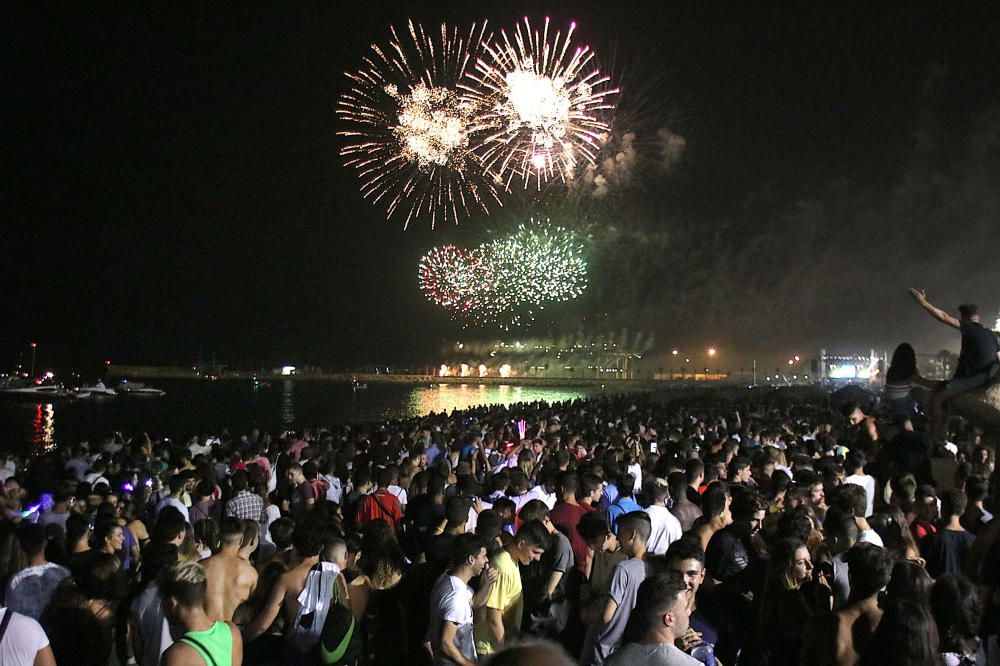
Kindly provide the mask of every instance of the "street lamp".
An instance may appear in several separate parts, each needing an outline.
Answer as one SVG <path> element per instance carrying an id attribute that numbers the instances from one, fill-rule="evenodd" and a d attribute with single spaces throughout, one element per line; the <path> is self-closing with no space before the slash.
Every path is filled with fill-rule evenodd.
<path id="1" fill-rule="evenodd" d="M 36 342 L 31 342 L 30 344 L 32 351 L 31 369 L 30 378 L 34 379 L 36 350 L 37 344 Z"/>
<path id="2" fill-rule="evenodd" d="M 716 355 L 717 351 L 714 347 L 707 349 L 708 356 L 713 357 Z"/>

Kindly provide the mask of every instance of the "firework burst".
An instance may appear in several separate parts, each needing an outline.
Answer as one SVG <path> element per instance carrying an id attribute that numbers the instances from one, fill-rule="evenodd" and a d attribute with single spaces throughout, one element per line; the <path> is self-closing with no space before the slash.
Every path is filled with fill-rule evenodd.
<path id="1" fill-rule="evenodd" d="M 388 217 L 403 215 L 405 228 L 417 217 L 429 217 L 432 228 L 439 221 L 457 222 L 474 210 L 488 211 L 490 203 L 499 203 L 496 180 L 488 175 L 470 145 L 470 131 L 479 122 L 475 102 L 461 94 L 458 87 L 486 40 L 485 26 L 473 26 L 466 34 L 442 24 L 439 33 L 431 33 L 411 21 L 404 33 L 392 28 L 388 49 L 373 45 L 359 72 L 348 74 L 351 88 L 338 99 L 337 114 L 351 128 L 339 133 L 348 140 L 342 151 L 347 163 L 358 171 L 363 196 L 384 208 Z"/>
<path id="2" fill-rule="evenodd" d="M 466 325 L 495 326 L 506 329 L 530 323 L 538 311 L 551 304 L 572 300 L 579 297 L 587 287 L 587 263 L 583 256 L 583 246 L 576 234 L 561 227 L 532 221 L 508 236 L 485 243 L 469 251 L 450 245 L 435 248 L 422 258 L 419 267 L 419 285 L 429 300 L 443 307 Z"/>
<path id="3" fill-rule="evenodd" d="M 511 35 L 501 30 L 499 41 L 483 43 L 482 53 L 462 86 L 464 95 L 479 111 L 473 148 L 492 177 L 507 189 L 516 178 L 527 188 L 534 182 L 536 188 L 551 180 L 570 181 L 581 164 L 592 164 L 610 129 L 608 119 L 614 108 L 611 98 L 617 93 L 608 76 L 602 74 L 589 47 L 571 47 L 575 22 L 564 35 L 559 30 L 551 31 L 548 17 L 542 30 L 533 30 L 526 17 Z"/>

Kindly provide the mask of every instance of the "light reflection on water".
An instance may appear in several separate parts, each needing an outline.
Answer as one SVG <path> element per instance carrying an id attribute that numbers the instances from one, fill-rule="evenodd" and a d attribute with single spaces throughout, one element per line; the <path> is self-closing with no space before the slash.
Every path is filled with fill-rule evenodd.
<path id="1" fill-rule="evenodd" d="M 156 386 L 166 389 L 165 397 L 142 399 L 117 398 L 109 401 L 64 401 L 52 404 L 0 403 L 0 451 L 21 451 L 26 443 L 36 450 L 48 450 L 60 444 L 74 444 L 84 439 L 98 440 L 115 431 L 134 434 L 147 432 L 153 437 L 187 438 L 194 433 L 215 432 L 224 427 L 240 432 L 253 426 L 272 431 L 297 426 L 328 426 L 349 422 L 362 422 L 415 417 L 487 405 L 509 405 L 520 402 L 562 402 L 604 393 L 600 387 L 549 387 L 481 384 L 473 380 L 465 384 L 413 384 L 371 383 L 367 389 L 354 391 L 345 383 L 282 380 L 266 387 L 235 382 L 164 381 Z"/>
<path id="2" fill-rule="evenodd" d="M 515 403 L 542 401 L 552 403 L 573 400 L 591 395 L 600 391 L 593 389 L 517 386 L 503 385 L 437 384 L 435 385 L 414 387 L 410 393 L 408 417 L 422 416 L 434 412 L 448 412 L 486 405 L 503 405 L 508 406 Z"/>
<path id="3" fill-rule="evenodd" d="M 37 404 L 33 405 L 35 412 L 32 422 L 32 439 L 33 443 L 46 450 L 51 449 L 55 443 L 54 437 L 55 421 L 55 409 L 52 403 L 46 404 Z"/>

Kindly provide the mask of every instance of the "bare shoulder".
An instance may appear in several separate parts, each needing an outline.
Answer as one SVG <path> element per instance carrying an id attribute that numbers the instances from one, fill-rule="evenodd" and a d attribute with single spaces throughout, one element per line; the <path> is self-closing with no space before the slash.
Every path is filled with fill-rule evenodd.
<path id="1" fill-rule="evenodd" d="M 368 576 L 362 573 L 360 573 L 347 584 L 352 587 L 357 587 L 370 586 L 371 582 Z M 346 582 L 346 576 L 345 579 Z"/>
<path id="2" fill-rule="evenodd" d="M 193 666 L 203 664 L 204 661 L 199 653 L 191 646 L 183 642 L 176 641 L 164 652 L 161 662 L 164 666 Z"/>

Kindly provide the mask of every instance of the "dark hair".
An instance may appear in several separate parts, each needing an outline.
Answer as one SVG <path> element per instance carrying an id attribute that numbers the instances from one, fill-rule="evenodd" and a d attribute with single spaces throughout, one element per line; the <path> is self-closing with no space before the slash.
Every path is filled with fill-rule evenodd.
<path id="1" fill-rule="evenodd" d="M 577 492 L 577 497 L 582 498 L 590 495 L 603 485 L 601 477 L 593 473 L 585 473 L 580 476 L 580 487 Z"/>
<path id="2" fill-rule="evenodd" d="M 726 508 L 729 496 L 728 486 L 723 482 L 717 482 L 710 483 L 701 498 L 701 504 L 704 516 L 708 519 L 714 518 L 723 514 Z"/>
<path id="3" fill-rule="evenodd" d="M 177 493 L 181 491 L 185 486 L 188 480 L 181 474 L 176 474 L 168 480 L 168 488 L 170 489 L 171 495 L 175 497 Z"/>
<path id="4" fill-rule="evenodd" d="M 230 482 L 234 492 L 238 492 L 246 490 L 249 488 L 249 476 L 244 470 L 237 470 L 231 477 Z"/>
<path id="5" fill-rule="evenodd" d="M 90 557 L 84 570 L 80 575 L 74 576 L 78 589 L 86 599 L 95 599 L 116 600 L 124 597 L 125 587 L 125 582 L 121 575 L 119 559 L 115 554 L 99 552 Z"/>
<path id="6" fill-rule="evenodd" d="M 854 472 L 858 470 L 862 470 L 866 464 L 866 457 L 863 451 L 857 450 L 850 450 L 845 459 L 844 467 L 846 472 Z"/>
<path id="7" fill-rule="evenodd" d="M 946 518 L 954 516 L 960 516 L 965 513 L 967 506 L 967 497 L 964 491 L 957 489 L 951 489 L 941 494 L 941 517 Z"/>
<path id="8" fill-rule="evenodd" d="M 316 524 L 310 524 L 310 521 L 304 521 L 296 526 L 292 535 L 292 543 L 299 556 L 303 558 L 315 556 L 319 554 L 325 542 L 326 538 L 322 530 Z M 242 523 L 240 526 L 240 533 L 242 536 Z"/>
<path id="9" fill-rule="evenodd" d="M 705 561 L 705 552 L 701 547 L 700 542 L 693 538 L 683 537 L 670 544 L 665 556 L 668 564 L 678 562 L 689 559 L 693 559 L 703 564 Z"/>
<path id="10" fill-rule="evenodd" d="M 686 481 L 688 485 L 694 482 L 705 470 L 705 465 L 699 458 L 691 458 L 686 461 L 684 466 L 685 470 Z"/>
<path id="11" fill-rule="evenodd" d="M 37 524 L 24 523 L 17 528 L 17 538 L 21 547 L 29 558 L 34 557 L 44 551 L 47 543 L 47 540 L 44 527 Z"/>
<path id="12" fill-rule="evenodd" d="M 850 594 L 853 599 L 862 599 L 870 597 L 876 594 L 887 585 L 891 578 L 894 561 L 891 555 L 884 548 L 868 543 L 859 543 L 854 546 L 845 554 L 843 559 L 848 565 L 848 575 L 850 586 Z"/>
<path id="13" fill-rule="evenodd" d="M 795 564 L 795 553 L 801 548 L 806 548 L 804 541 L 792 538 L 786 538 L 778 541 L 771 549 L 771 555 L 767 572 L 767 589 L 790 589 L 791 585 L 789 575 Z"/>
<path id="14" fill-rule="evenodd" d="M 388 486 L 392 484 L 393 478 L 393 471 L 387 467 L 376 470 L 376 485 L 380 488 L 388 488 Z"/>
<path id="15" fill-rule="evenodd" d="M 560 495 L 573 492 L 574 496 L 578 493 L 580 485 L 579 478 L 575 472 L 566 471 L 560 473 L 557 477 L 557 485 Z"/>
<path id="16" fill-rule="evenodd" d="M 549 515 L 549 508 L 544 502 L 538 499 L 533 499 L 526 502 L 519 513 L 519 518 L 524 522 L 535 520 L 541 521 Z"/>
<path id="17" fill-rule="evenodd" d="M 104 518 L 96 523 L 91 535 L 91 540 L 93 548 L 102 548 L 106 539 L 110 538 L 115 529 L 122 529 L 114 519 Z"/>
<path id="18" fill-rule="evenodd" d="M 916 372 L 916 355 L 912 346 L 908 343 L 902 343 L 897 346 L 892 355 L 889 367 L 886 376 L 886 382 L 901 382 L 909 380 Z"/>
<path id="19" fill-rule="evenodd" d="M 792 538 L 802 542 L 806 542 L 811 534 L 813 527 L 813 523 L 808 511 L 805 507 L 799 506 L 781 515 L 778 520 L 775 538 L 780 539 Z"/>
<path id="20" fill-rule="evenodd" d="M 661 623 L 661 617 L 673 607 L 677 601 L 678 597 L 687 593 L 688 589 L 682 574 L 673 571 L 669 571 L 645 579 L 639 586 L 636 599 L 636 604 L 632 613 L 640 635 L 646 635 Z"/>
<path id="21" fill-rule="evenodd" d="M 211 496 L 214 491 L 214 484 L 210 481 L 206 479 L 201 479 L 203 480 L 199 481 L 196 487 L 197 496 L 202 497 Z"/>
<path id="22" fill-rule="evenodd" d="M 635 476 L 633 474 L 625 472 L 618 475 L 616 485 L 620 497 L 625 497 L 629 498 L 633 497 L 634 493 Z"/>
<path id="23" fill-rule="evenodd" d="M 592 544 L 599 540 L 603 540 L 607 535 L 609 531 L 609 523 L 604 513 L 599 511 L 592 511 L 582 515 L 577 526 L 577 532 L 586 543 Z"/>
<path id="24" fill-rule="evenodd" d="M 548 547 L 549 543 L 549 534 L 547 530 L 541 522 L 537 520 L 523 522 L 516 534 L 515 542 L 523 540 L 530 546 L 540 547 L 544 549 Z"/>
<path id="25" fill-rule="evenodd" d="M 158 513 L 151 537 L 152 541 L 169 542 L 176 538 L 180 532 L 185 530 L 186 521 L 183 516 L 177 508 L 172 506 L 166 506 Z"/>
<path id="26" fill-rule="evenodd" d="M 846 417 L 850 417 L 856 410 L 860 409 L 860 404 L 856 401 L 849 401 L 844 403 L 841 407 L 841 412 L 842 416 Z"/>
<path id="27" fill-rule="evenodd" d="M 478 516 L 475 530 L 475 534 L 479 535 L 491 540 L 500 535 L 503 526 L 502 520 L 497 512 L 491 509 L 488 509 L 481 512 Z"/>
<path id="28" fill-rule="evenodd" d="M 922 606 L 908 600 L 888 601 L 881 619 L 858 663 L 862 666 L 892 664 L 896 666 L 925 666 L 938 663 L 938 638 L 936 626 L 927 610 Z"/>
<path id="29" fill-rule="evenodd" d="M 651 523 L 649 515 L 643 511 L 633 511 L 624 514 L 617 519 L 618 534 L 620 535 L 626 531 L 634 531 L 640 540 L 645 543 L 648 540 L 651 533 Z"/>
<path id="30" fill-rule="evenodd" d="M 455 496 L 447 499 L 445 503 L 445 517 L 450 527 L 454 527 L 460 525 L 465 525 L 468 520 L 469 514 L 469 505 L 467 497 Z"/>
<path id="31" fill-rule="evenodd" d="M 269 533 L 273 544 L 279 549 L 285 548 L 292 544 L 292 539 L 295 526 L 295 522 L 290 518 L 282 516 L 269 525 Z"/>
<path id="32" fill-rule="evenodd" d="M 975 315 L 979 314 L 978 308 L 975 304 L 969 303 L 965 303 L 958 306 L 958 308 L 961 318 L 965 319 L 969 319 Z"/>
<path id="33" fill-rule="evenodd" d="M 864 517 L 867 509 L 867 493 L 864 488 L 856 484 L 850 483 L 845 483 L 835 488 L 831 498 L 831 503 L 845 511 L 851 513 L 857 517 Z"/>
<path id="34" fill-rule="evenodd" d="M 244 528 L 242 520 L 233 516 L 228 516 L 222 520 L 220 527 L 220 533 L 221 543 L 229 545 L 239 542 L 243 539 Z"/>
<path id="35" fill-rule="evenodd" d="M 450 550 L 450 562 L 452 566 L 459 566 L 465 564 L 469 557 L 475 557 L 479 555 L 480 551 L 487 547 L 486 539 L 481 535 L 469 533 L 456 535 L 452 542 Z"/>
<path id="36" fill-rule="evenodd" d="M 688 485 L 687 477 L 684 472 L 677 471 L 669 474 L 667 481 L 671 497 L 676 501 L 680 501 L 686 498 L 686 489 Z"/>
<path id="37" fill-rule="evenodd" d="M 218 551 L 220 544 L 220 530 L 218 524 L 212 517 L 200 519 L 193 524 L 193 532 L 195 539 L 199 541 L 209 548 L 213 554 Z"/>
<path id="38" fill-rule="evenodd" d="M 930 608 L 938 628 L 941 644 L 939 649 L 943 652 L 952 652 L 965 653 L 970 645 L 974 645 L 982 613 L 982 608 L 977 589 L 966 577 L 947 574 L 941 577 L 934 583 L 930 596 Z"/>
<path id="39" fill-rule="evenodd" d="M 929 600 L 933 581 L 925 569 L 916 562 L 909 560 L 899 560 L 893 566 L 889 581 L 886 586 L 886 596 L 889 601 L 906 600 L 925 606 Z"/>

